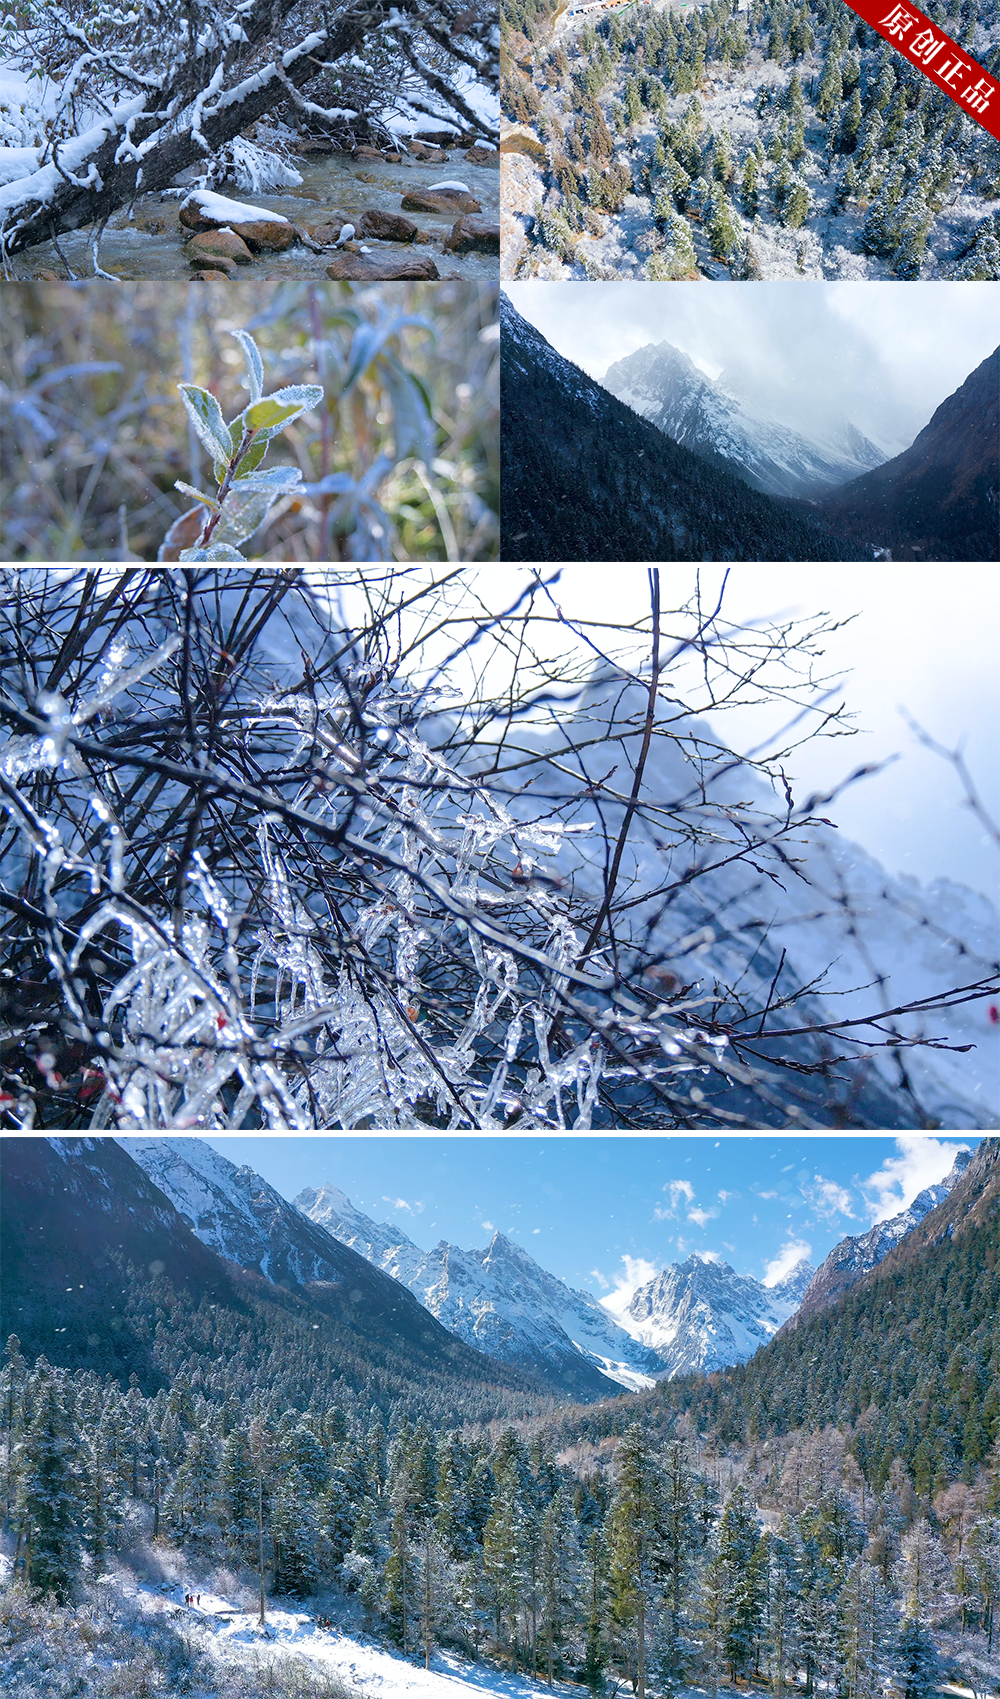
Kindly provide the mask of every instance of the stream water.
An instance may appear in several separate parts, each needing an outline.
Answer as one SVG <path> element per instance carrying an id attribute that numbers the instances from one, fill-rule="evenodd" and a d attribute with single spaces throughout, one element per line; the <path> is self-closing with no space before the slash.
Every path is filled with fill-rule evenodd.
<path id="1" fill-rule="evenodd" d="M 346 223 L 366 209 L 400 213 L 402 198 L 409 190 L 448 180 L 465 183 L 486 214 L 497 215 L 500 176 L 496 167 L 471 164 L 455 148 L 445 163 L 405 162 L 398 165 L 336 153 L 293 161 L 304 182 L 294 189 L 271 194 L 251 194 L 231 184 L 216 185 L 218 193 L 280 214 L 304 228 L 343 219 Z M 191 274 L 178 217 L 181 196 L 154 193 L 137 199 L 130 219 L 127 208 L 116 213 L 104 230 L 98 259 L 103 270 L 125 281 L 189 278 Z M 495 254 L 442 252 L 442 244 L 459 214 L 408 212 L 407 216 L 432 239 L 419 245 L 364 239 L 373 256 L 433 256 L 442 276 L 452 274 L 471 279 L 497 278 L 500 264 Z M 253 264 L 239 268 L 238 281 L 249 282 L 271 276 L 293 279 L 324 279 L 333 252 L 315 253 L 301 242 L 281 253 L 259 253 Z M 78 278 L 93 275 L 93 226 L 59 237 L 59 250 Z M 52 242 L 45 242 L 20 255 L 16 264 L 20 277 L 29 279 L 45 269 L 63 276 L 66 270 Z"/>

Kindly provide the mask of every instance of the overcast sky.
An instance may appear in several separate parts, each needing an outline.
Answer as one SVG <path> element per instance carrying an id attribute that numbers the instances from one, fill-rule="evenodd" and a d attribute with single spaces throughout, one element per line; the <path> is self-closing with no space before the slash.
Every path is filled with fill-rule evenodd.
<path id="1" fill-rule="evenodd" d="M 485 1246 L 496 1228 L 523 1246 L 540 1264 L 575 1288 L 588 1290 L 612 1306 L 667 1264 L 697 1253 L 773 1285 L 803 1256 L 818 1264 L 835 1244 L 906 1208 L 921 1189 L 940 1180 L 951 1169 L 957 1149 L 973 1148 L 977 1141 L 922 1136 L 766 1136 L 528 1137 L 255 1137 L 214 1135 L 206 1141 L 235 1164 L 246 1163 L 291 1201 L 303 1187 L 332 1182 L 375 1221 L 390 1221 L 422 1248 L 429 1249 L 442 1238 L 465 1249 Z"/>
<path id="2" fill-rule="evenodd" d="M 688 354 L 712 378 L 723 373 L 761 406 L 795 428 L 806 430 L 845 417 L 894 452 L 909 444 L 937 408 L 997 346 L 1000 321 L 1000 283 L 759 283 L 701 284 L 524 282 L 505 285 L 513 305 L 563 354 L 601 382 L 610 364 L 642 347 L 666 341 Z"/>

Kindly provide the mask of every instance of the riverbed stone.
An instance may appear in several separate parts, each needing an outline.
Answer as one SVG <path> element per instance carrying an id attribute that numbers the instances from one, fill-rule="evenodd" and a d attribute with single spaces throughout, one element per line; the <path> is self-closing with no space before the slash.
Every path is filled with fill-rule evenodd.
<path id="1" fill-rule="evenodd" d="M 235 223 L 229 216 L 206 214 L 196 202 L 183 204 L 179 213 L 180 224 L 198 234 L 227 227 L 233 228 L 251 251 L 267 250 L 280 251 L 293 245 L 297 238 L 294 226 L 287 221 L 268 218 L 263 210 L 261 219 Z"/>
<path id="2" fill-rule="evenodd" d="M 481 212 L 481 205 L 469 192 L 447 189 L 412 189 L 403 195 L 401 203 L 402 211 L 419 211 L 448 214 Z"/>
<path id="3" fill-rule="evenodd" d="M 215 261 L 221 260 L 243 264 L 252 264 L 253 254 L 241 237 L 229 229 L 216 229 L 193 236 L 188 245 L 188 257 L 193 261 L 195 257 Z"/>
<path id="4" fill-rule="evenodd" d="M 432 146 L 414 139 L 410 145 L 410 151 L 416 158 L 428 163 L 446 163 L 450 155 L 442 148 Z"/>
<path id="5" fill-rule="evenodd" d="M 499 254 L 500 246 L 500 221 L 487 218 L 465 215 L 457 220 L 443 245 L 445 250 L 456 253 L 475 251 Z"/>
<path id="6" fill-rule="evenodd" d="M 500 151 L 490 149 L 477 145 L 472 145 L 464 154 L 465 160 L 476 165 L 487 166 L 499 166 Z"/>
<path id="7" fill-rule="evenodd" d="M 412 242 L 419 236 L 418 226 L 412 221 L 400 215 L 375 209 L 365 209 L 356 224 L 358 237 L 403 242 Z"/>
<path id="8" fill-rule="evenodd" d="M 370 281 L 402 281 L 439 280 L 439 273 L 435 261 L 429 256 L 402 256 L 340 253 L 326 268 L 327 276 L 335 280 Z"/>
<path id="9" fill-rule="evenodd" d="M 235 271 L 225 271 L 217 269 L 200 269 L 192 273 L 191 281 L 234 281 Z"/>

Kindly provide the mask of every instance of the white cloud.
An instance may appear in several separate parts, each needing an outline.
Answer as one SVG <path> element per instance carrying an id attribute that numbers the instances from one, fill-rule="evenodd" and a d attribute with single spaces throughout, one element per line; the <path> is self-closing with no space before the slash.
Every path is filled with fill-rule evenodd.
<path id="1" fill-rule="evenodd" d="M 732 1201 L 741 1199 L 741 1194 L 737 1191 L 720 1190 L 717 1195 L 721 1202 L 725 1205 Z"/>
<path id="2" fill-rule="evenodd" d="M 537 1227 L 531 1231 L 534 1234 L 540 1234 L 541 1229 Z"/>
<path id="3" fill-rule="evenodd" d="M 482 1229 L 491 1233 L 496 1231 L 495 1225 L 490 1220 L 484 1220 L 481 1224 Z"/>
<path id="4" fill-rule="evenodd" d="M 688 1211 L 687 1219 L 700 1227 L 705 1227 L 709 1221 L 717 1217 L 720 1212 L 716 1209 L 705 1210 L 699 1207 L 694 1207 Z"/>
<path id="5" fill-rule="evenodd" d="M 851 1194 L 843 1187 L 817 1174 L 812 1181 L 804 1182 L 801 1187 L 802 1194 L 817 1213 L 831 1223 L 838 1213 L 854 1219 Z"/>
<path id="6" fill-rule="evenodd" d="M 713 1264 L 720 1264 L 723 1260 L 720 1254 L 714 1251 L 700 1251 L 695 1253 L 698 1259 L 703 1262 Z"/>
<path id="7" fill-rule="evenodd" d="M 660 1271 L 657 1265 L 643 1258 L 634 1258 L 626 1254 L 621 1259 L 624 1265 L 624 1272 L 619 1271 L 614 1276 L 615 1286 L 609 1295 L 599 1301 L 614 1314 L 624 1314 L 636 1290 L 653 1279 Z"/>
<path id="8" fill-rule="evenodd" d="M 788 1239 L 778 1254 L 767 1264 L 763 1279 L 764 1286 L 770 1288 L 780 1283 L 802 1258 L 808 1258 L 812 1248 L 809 1242 L 799 1239 Z"/>
<path id="9" fill-rule="evenodd" d="M 595 1268 L 590 1271 L 590 1277 L 602 1290 L 607 1291 L 610 1283 L 605 1277 L 599 1269 Z"/>
<path id="10" fill-rule="evenodd" d="M 413 1214 L 420 1214 L 424 1208 L 424 1202 L 417 1201 L 412 1204 L 405 1199 L 383 1195 L 382 1201 L 388 1203 L 394 1211 L 403 1211 Z"/>
<path id="11" fill-rule="evenodd" d="M 957 1150 L 969 1148 L 963 1145 L 956 1146 L 933 1138 L 919 1135 L 902 1135 L 895 1140 L 899 1155 L 885 1159 L 881 1168 L 860 1182 L 871 1216 L 871 1225 L 890 1218 L 908 1208 L 920 1191 L 941 1181 L 952 1169 Z"/>
<path id="12" fill-rule="evenodd" d="M 669 1192 L 671 1208 L 676 1209 L 682 1196 L 690 1203 L 696 1194 L 692 1185 L 688 1180 L 675 1180 L 665 1184 L 663 1188 L 664 1192 Z"/>

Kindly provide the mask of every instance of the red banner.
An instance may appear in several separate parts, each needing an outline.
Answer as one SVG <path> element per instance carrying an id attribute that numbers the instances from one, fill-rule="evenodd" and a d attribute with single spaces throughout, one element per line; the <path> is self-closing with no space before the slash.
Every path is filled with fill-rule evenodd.
<path id="1" fill-rule="evenodd" d="M 846 0 L 851 9 L 895 47 L 903 56 L 919 67 L 934 85 L 944 90 L 968 116 L 974 119 L 996 138 L 1000 139 L 1000 99 L 997 76 L 988 72 L 935 23 L 909 3 L 898 3 L 894 0 Z"/>

